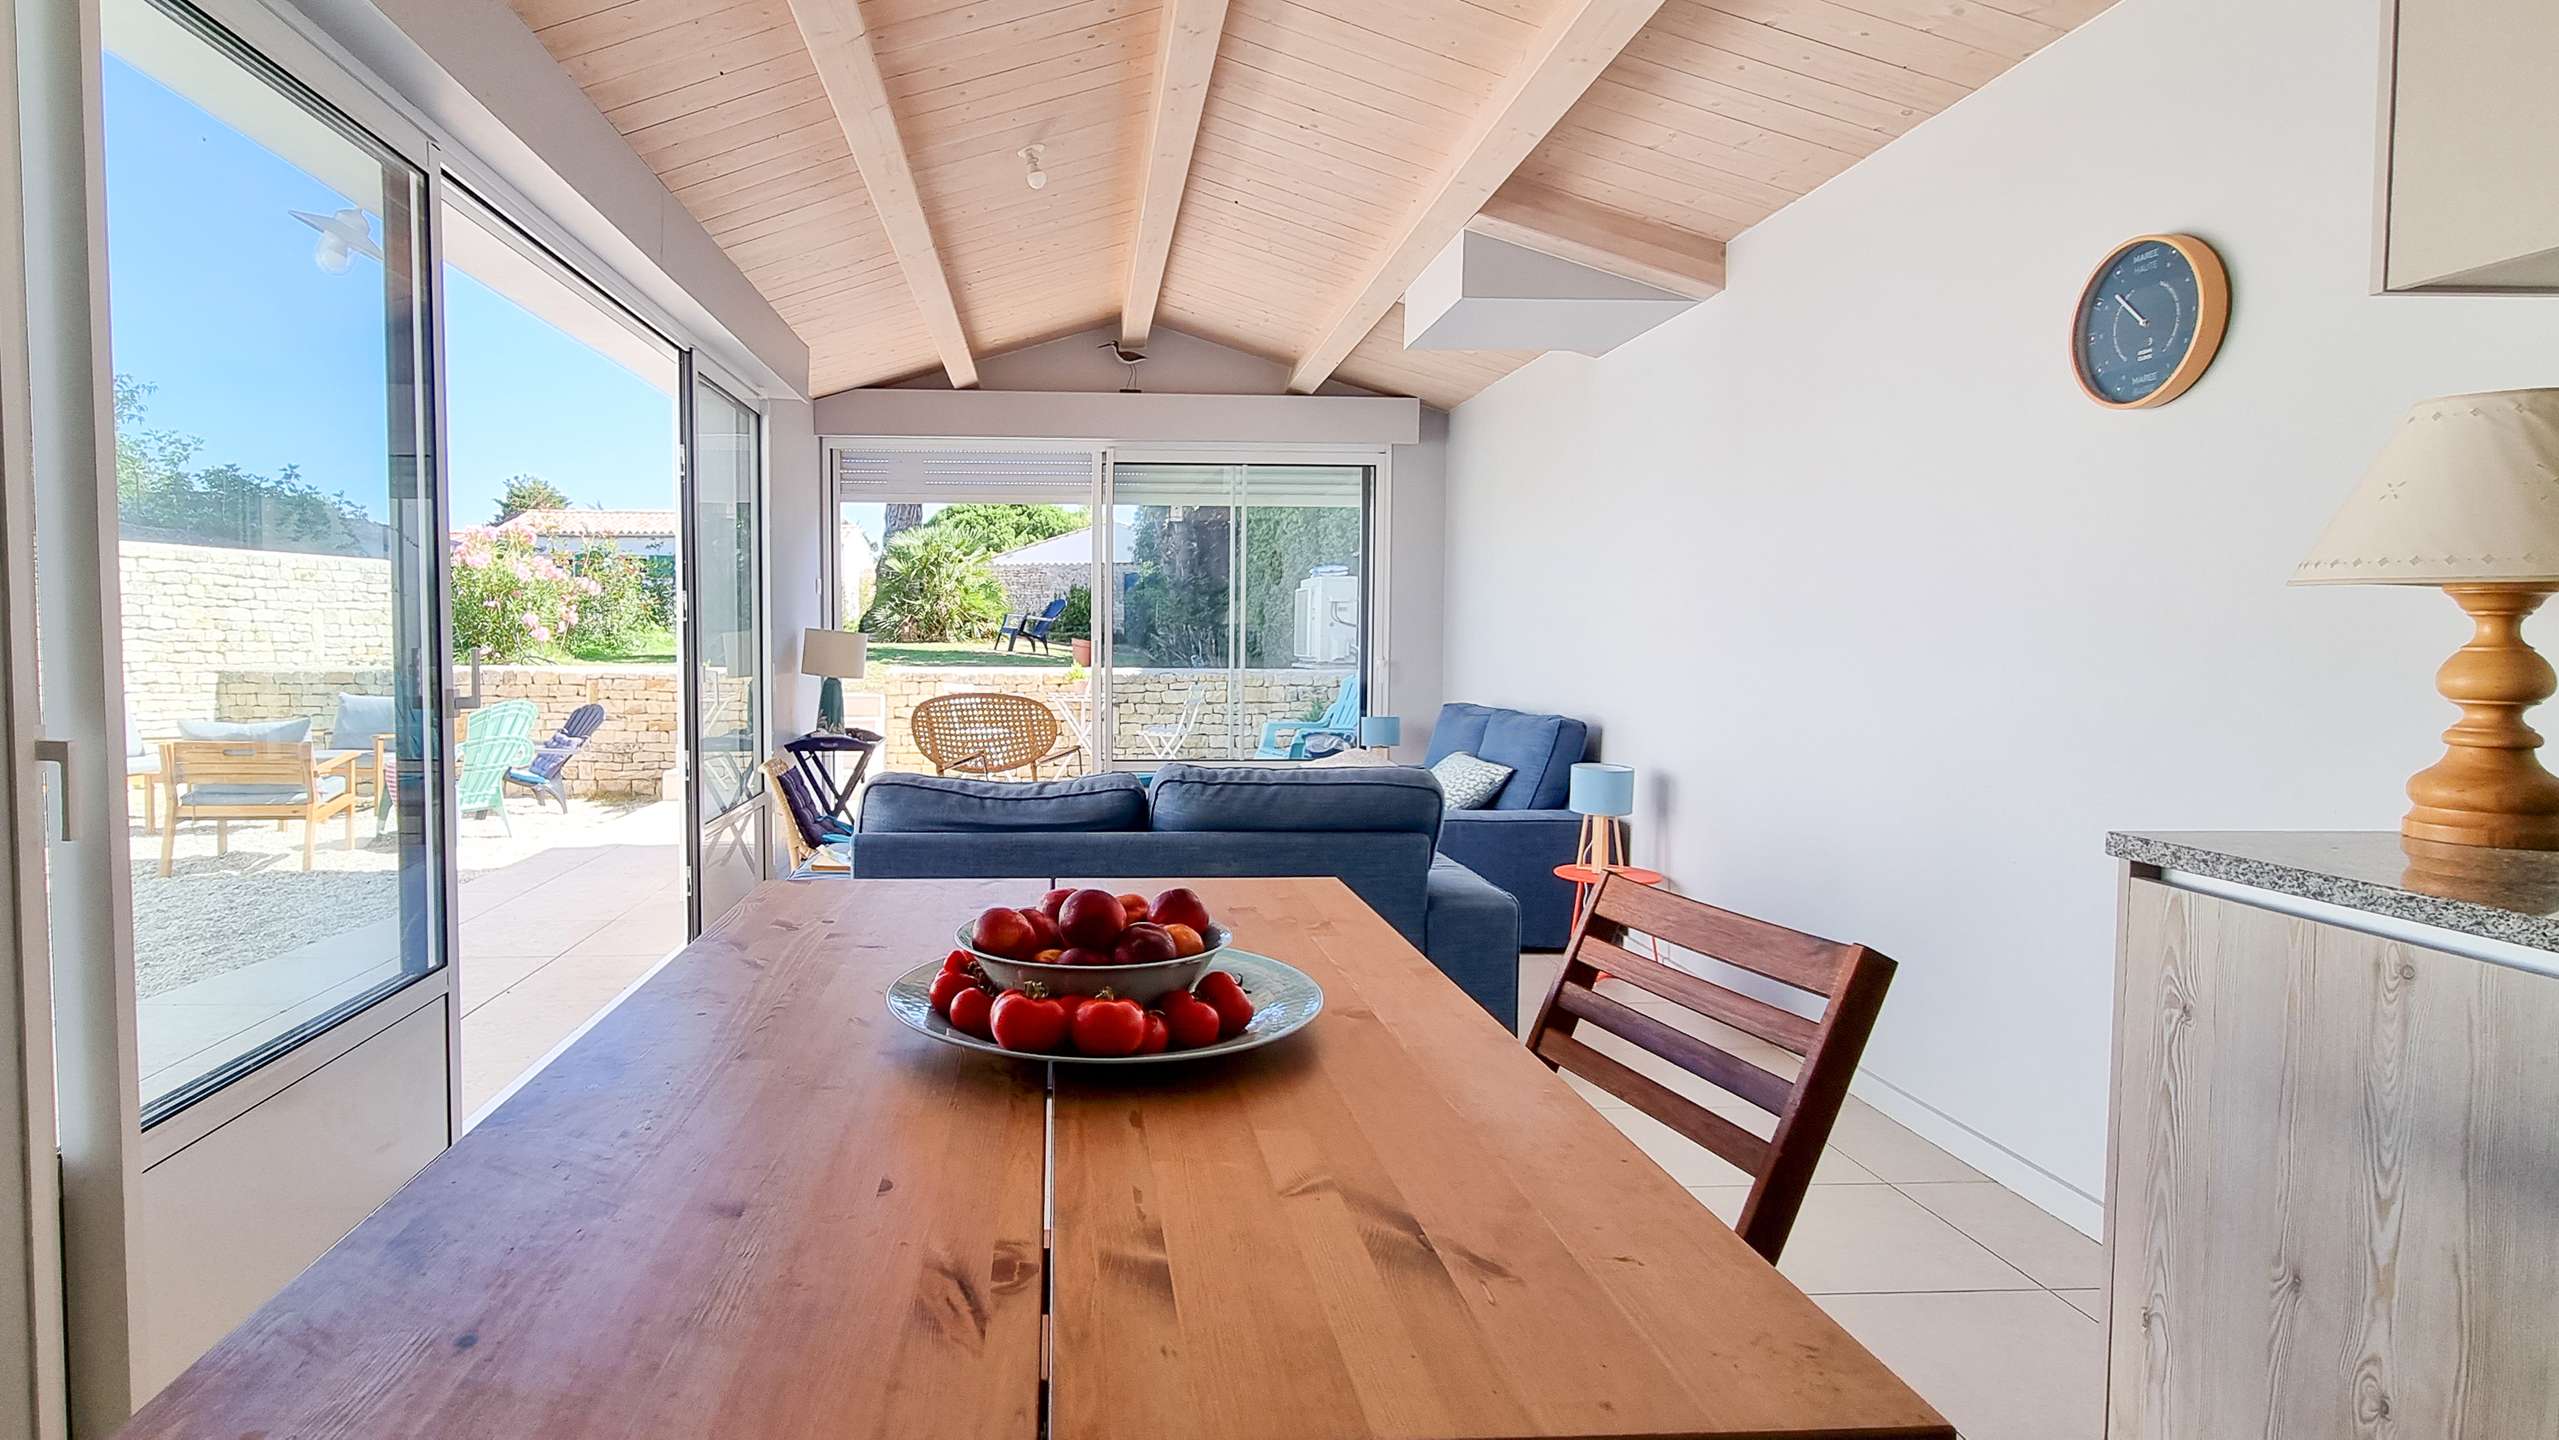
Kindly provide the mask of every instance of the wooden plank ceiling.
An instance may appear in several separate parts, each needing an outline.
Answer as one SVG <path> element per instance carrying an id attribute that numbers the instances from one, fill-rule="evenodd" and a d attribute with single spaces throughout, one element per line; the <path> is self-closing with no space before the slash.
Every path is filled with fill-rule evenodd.
<path id="1" fill-rule="evenodd" d="M 1719 282 L 1723 243 L 2106 7 L 2096 0 L 511 0 L 548 49 L 809 345 L 816 394 L 943 370 L 972 384 L 973 360 L 1101 325 L 1135 338 L 1160 323 L 1277 360 L 1305 390 L 1328 378 L 1451 407 L 1533 357 L 1522 353 L 1405 351 L 1397 296 L 1407 273 L 1468 223 L 1590 264 L 1616 243 L 1624 273 L 1701 294 Z M 1048 182 L 1033 190 L 1020 151 L 1034 144 Z"/>

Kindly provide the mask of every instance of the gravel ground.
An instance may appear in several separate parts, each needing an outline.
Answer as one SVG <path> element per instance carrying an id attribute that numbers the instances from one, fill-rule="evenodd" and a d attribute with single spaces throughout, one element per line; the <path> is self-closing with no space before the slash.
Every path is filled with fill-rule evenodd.
<path id="1" fill-rule="evenodd" d="M 192 821 L 180 828 L 173 875 L 159 874 L 160 834 L 135 822 L 132 839 L 138 995 L 145 998 L 299 948 L 319 938 L 391 915 L 400 901 L 397 844 L 390 835 L 374 838 L 370 812 L 358 815 L 358 849 L 345 850 L 341 820 L 324 821 L 312 872 L 301 870 L 302 821 L 279 830 L 271 823 L 233 821 L 229 855 L 217 855 L 214 824 Z M 573 799 L 568 815 L 519 803 L 511 806 L 512 837 L 487 816 L 463 822 L 460 861 L 464 884 L 551 848 L 628 842 L 635 822 L 657 831 L 650 807 L 666 805 L 679 814 L 669 833 L 680 833 L 680 802 L 605 797 Z"/>

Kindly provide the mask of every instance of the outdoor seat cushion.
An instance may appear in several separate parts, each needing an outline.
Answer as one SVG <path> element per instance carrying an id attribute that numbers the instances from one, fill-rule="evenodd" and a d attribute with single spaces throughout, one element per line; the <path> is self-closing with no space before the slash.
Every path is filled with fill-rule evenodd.
<path id="1" fill-rule="evenodd" d="M 1137 776 L 1118 772 L 1053 781 L 1019 782 L 887 773 L 871 780 L 864 791 L 857 829 L 875 833 L 961 833 L 1143 831 L 1147 828 L 1146 788 Z"/>
<path id="2" fill-rule="evenodd" d="M 330 747 L 337 749 L 370 751 L 377 737 L 396 732 L 395 697 L 354 694 L 341 692 L 338 696 L 336 717 L 330 732 Z"/>
<path id="3" fill-rule="evenodd" d="M 184 801 L 190 805 L 223 806 L 298 806 L 306 803 L 304 787 L 288 784 L 198 784 L 184 787 Z M 321 801 L 335 799 L 347 786 L 343 776 L 320 776 L 318 783 Z"/>
<path id="4" fill-rule="evenodd" d="M 308 717 L 259 722 L 179 721 L 180 738 L 196 740 L 266 742 L 291 744 L 305 742 L 309 737 L 311 722 Z"/>
<path id="5" fill-rule="evenodd" d="M 1540 714 L 1462 703 L 1443 705 L 1433 731 L 1427 763 L 1434 763 L 1460 750 L 1492 763 L 1510 766 L 1514 774 L 1492 800 L 1490 808 L 1498 810 L 1562 809 L 1566 804 L 1571 766 L 1586 758 L 1589 731 L 1582 721 L 1559 715 Z"/>
<path id="6" fill-rule="evenodd" d="M 1154 830 L 1184 832 L 1403 832 L 1437 836 L 1444 803 L 1439 783 L 1428 772 L 1415 767 L 1320 768 L 1216 767 L 1176 763 L 1157 771 L 1152 788 Z"/>

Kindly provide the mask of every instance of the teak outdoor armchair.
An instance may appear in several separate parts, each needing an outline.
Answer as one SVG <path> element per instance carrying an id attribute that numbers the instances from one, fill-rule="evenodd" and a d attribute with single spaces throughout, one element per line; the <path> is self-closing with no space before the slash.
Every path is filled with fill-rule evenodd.
<path id="1" fill-rule="evenodd" d="M 1772 1265 L 1779 1258 L 1845 1096 L 1895 968 L 1892 960 L 1862 946 L 1824 940 L 1641 885 L 1613 873 L 1604 879 L 1577 932 L 1566 963 L 1537 1014 L 1525 1042 L 1538 1057 L 1607 1091 L 1754 1176 L 1736 1231 Z M 1657 961 L 1624 946 L 1630 929 L 1828 1000 L 1815 1021 Z M 1775 1116 L 1774 1132 L 1766 1139 L 1576 1037 L 1583 1021 Z M 1603 974 L 1803 1059 L 1791 1081 L 1693 1033 L 1596 991 Z"/>
<path id="2" fill-rule="evenodd" d="M 211 819 L 217 823 L 217 853 L 228 854 L 229 823 L 236 819 L 305 822 L 302 869 L 312 870 L 318 823 L 333 815 L 344 815 L 346 848 L 356 849 L 356 795 L 351 772 L 357 752 L 340 750 L 323 757 L 310 741 L 176 740 L 161 742 L 161 767 L 169 792 L 162 835 L 161 875 L 173 874 L 177 828 L 182 821 Z"/>

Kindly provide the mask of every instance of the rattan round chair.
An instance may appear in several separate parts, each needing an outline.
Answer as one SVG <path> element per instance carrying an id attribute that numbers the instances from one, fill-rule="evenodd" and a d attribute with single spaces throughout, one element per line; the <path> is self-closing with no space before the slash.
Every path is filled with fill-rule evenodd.
<path id="1" fill-rule="evenodd" d="M 1059 718 L 1046 704 L 1027 696 L 995 692 L 968 692 L 930 697 L 916 706 L 909 721 L 918 748 L 940 774 L 992 776 L 1028 767 L 1034 780 L 1040 778 L 1040 767 L 1079 753 L 1078 745 L 1058 746 Z"/>

